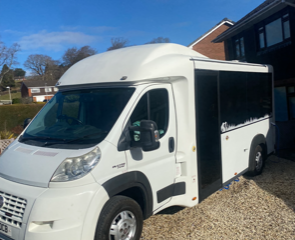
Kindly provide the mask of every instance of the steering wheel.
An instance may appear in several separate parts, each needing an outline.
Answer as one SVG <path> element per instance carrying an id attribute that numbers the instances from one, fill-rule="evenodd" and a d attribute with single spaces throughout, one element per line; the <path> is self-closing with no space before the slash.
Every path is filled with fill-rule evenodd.
<path id="1" fill-rule="evenodd" d="M 61 119 L 65 119 L 66 121 L 69 125 L 73 125 L 74 121 L 75 122 L 79 125 L 84 125 L 79 119 L 65 115 L 61 115 L 56 118 Z M 71 123 L 67 120 L 71 119 L 72 121 L 72 123 Z"/>

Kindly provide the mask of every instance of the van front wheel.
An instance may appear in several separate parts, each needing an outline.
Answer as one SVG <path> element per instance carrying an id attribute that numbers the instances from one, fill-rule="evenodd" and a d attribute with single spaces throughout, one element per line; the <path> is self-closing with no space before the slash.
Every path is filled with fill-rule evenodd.
<path id="1" fill-rule="evenodd" d="M 96 231 L 95 240 L 120 240 L 118 239 L 135 240 L 140 239 L 143 223 L 143 218 L 141 209 L 137 202 L 130 198 L 123 196 L 114 196 L 107 202 L 103 209 L 99 218 Z"/>

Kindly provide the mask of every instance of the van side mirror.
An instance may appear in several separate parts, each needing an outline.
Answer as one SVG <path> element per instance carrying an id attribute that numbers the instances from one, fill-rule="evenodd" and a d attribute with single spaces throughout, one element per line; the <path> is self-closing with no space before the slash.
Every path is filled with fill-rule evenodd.
<path id="1" fill-rule="evenodd" d="M 131 147 L 141 147 L 143 151 L 150 151 L 158 149 L 160 145 L 159 140 L 159 134 L 157 125 L 154 121 L 148 120 L 143 120 L 141 121 L 140 122 L 140 126 L 130 126 L 129 128 L 131 139 L 131 144 L 130 142 Z"/>
<path id="2" fill-rule="evenodd" d="M 23 128 L 25 129 L 31 121 L 33 119 L 28 118 L 24 120 Z"/>

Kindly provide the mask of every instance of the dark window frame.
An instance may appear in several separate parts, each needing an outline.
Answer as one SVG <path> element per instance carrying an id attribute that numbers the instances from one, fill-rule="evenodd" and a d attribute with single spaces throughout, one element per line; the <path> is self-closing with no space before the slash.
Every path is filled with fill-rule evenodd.
<path id="1" fill-rule="evenodd" d="M 279 12 L 264 20 L 257 24 L 256 23 L 255 29 L 255 33 L 257 45 L 257 51 L 259 51 L 279 45 L 288 41 L 290 41 L 291 37 L 291 31 L 290 13 L 289 11 L 284 9 L 284 10 Z M 276 21 L 281 18 L 281 28 L 283 41 L 268 46 L 267 39 L 267 35 L 266 26 L 271 23 Z M 285 31 L 284 24 L 285 22 L 289 22 L 289 36 L 287 39 L 285 36 Z M 263 34 L 263 40 L 264 46 L 261 47 L 260 42 L 260 34 Z"/>

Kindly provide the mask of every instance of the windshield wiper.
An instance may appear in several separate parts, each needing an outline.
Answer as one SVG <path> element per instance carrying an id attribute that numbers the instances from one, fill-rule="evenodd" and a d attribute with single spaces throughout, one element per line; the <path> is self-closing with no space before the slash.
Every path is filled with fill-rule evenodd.
<path id="1" fill-rule="evenodd" d="M 87 138 L 92 136 L 104 134 L 105 135 L 109 133 L 106 131 L 104 132 L 102 132 L 90 134 L 74 139 L 70 139 L 72 140 L 65 141 L 65 143 L 68 143 L 76 141 Z"/>
<path id="2" fill-rule="evenodd" d="M 65 139 L 58 138 L 46 137 L 37 136 L 31 137 L 25 137 L 21 136 L 20 139 L 21 142 L 29 140 L 39 140 L 37 139 L 46 140 L 56 140 L 63 141 L 64 143 Z"/>

